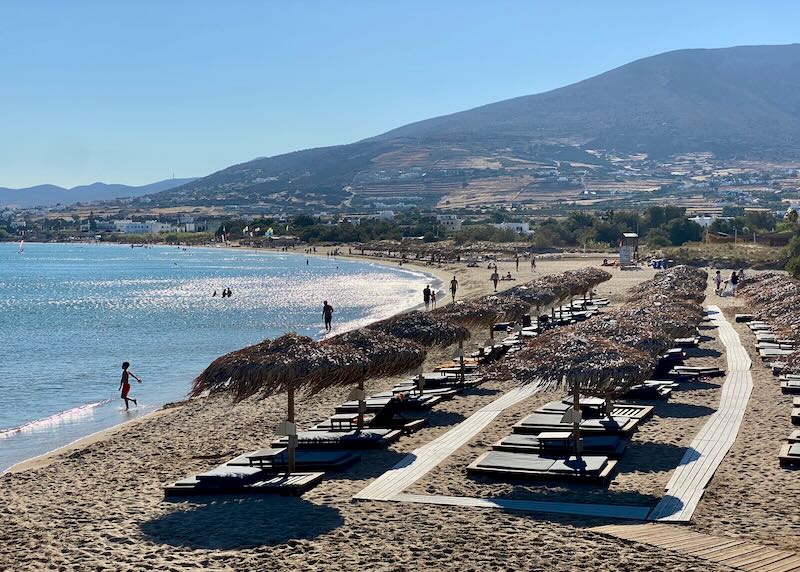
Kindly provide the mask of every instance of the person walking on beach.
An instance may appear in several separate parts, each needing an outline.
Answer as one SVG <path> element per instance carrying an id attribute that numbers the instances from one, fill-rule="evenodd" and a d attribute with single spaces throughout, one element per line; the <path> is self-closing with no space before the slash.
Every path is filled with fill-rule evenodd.
<path id="1" fill-rule="evenodd" d="M 331 324 L 332 322 L 333 307 L 327 303 L 326 299 L 323 304 L 322 315 L 324 320 L 325 328 L 326 332 L 330 332 L 332 328 Z"/>
<path id="2" fill-rule="evenodd" d="M 425 289 L 423 291 L 423 298 L 425 309 L 428 310 L 430 305 L 431 297 L 431 292 L 430 285 L 427 285 Z"/>
<path id="3" fill-rule="evenodd" d="M 497 287 L 499 279 L 499 275 L 497 270 L 495 266 L 494 271 L 491 276 L 490 279 L 492 282 L 494 286 L 494 292 L 497 292 Z"/>
<path id="4" fill-rule="evenodd" d="M 435 309 L 436 309 L 436 293 L 435 289 L 431 291 L 431 300 L 432 308 Z"/>
<path id="5" fill-rule="evenodd" d="M 453 302 L 455 301 L 455 297 L 458 286 L 458 282 L 455 276 L 453 276 L 453 278 L 450 283 L 450 289 Z"/>
<path id="6" fill-rule="evenodd" d="M 531 258 L 531 271 L 534 272 L 536 271 L 536 258 L 537 257 L 533 256 Z"/>
<path id="7" fill-rule="evenodd" d="M 125 402 L 125 407 L 126 411 L 129 410 L 129 401 L 131 401 L 138 406 L 137 400 L 129 397 L 130 388 L 129 377 L 133 377 L 137 382 L 141 383 L 141 379 L 131 372 L 129 370 L 130 365 L 127 361 L 122 363 L 122 374 L 120 383 L 121 397 Z"/>
<path id="8" fill-rule="evenodd" d="M 519 272 L 519 255 L 516 255 L 515 260 L 516 268 L 516 272 Z"/>
<path id="9" fill-rule="evenodd" d="M 722 280 L 721 271 L 717 270 L 714 278 L 715 288 L 715 294 L 720 296 L 721 292 L 721 288 Z"/>
<path id="10" fill-rule="evenodd" d="M 738 286 L 739 278 L 736 271 L 733 271 L 730 277 L 729 282 L 731 290 L 731 295 L 735 297 L 736 295 L 736 291 Z"/>

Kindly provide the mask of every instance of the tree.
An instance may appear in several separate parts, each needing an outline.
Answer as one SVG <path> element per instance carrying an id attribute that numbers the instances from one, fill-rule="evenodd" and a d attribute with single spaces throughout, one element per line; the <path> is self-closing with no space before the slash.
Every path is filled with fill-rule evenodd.
<path id="1" fill-rule="evenodd" d="M 687 219 L 682 218 L 670 221 L 666 226 L 667 234 L 671 243 L 677 246 L 683 245 L 687 242 L 699 242 L 702 237 L 702 227 L 696 223 Z"/>
<path id="2" fill-rule="evenodd" d="M 292 221 L 292 226 L 301 228 L 315 225 L 317 221 L 310 215 L 301 214 L 294 217 Z"/>
<path id="3" fill-rule="evenodd" d="M 800 234 L 796 234 L 792 239 L 786 248 L 787 260 L 785 267 L 786 271 L 795 277 L 800 277 Z"/>
<path id="4" fill-rule="evenodd" d="M 646 236 L 646 241 L 648 245 L 653 248 L 659 248 L 668 246 L 672 245 L 670 239 L 667 235 L 662 228 L 654 228 L 649 231 Z"/>

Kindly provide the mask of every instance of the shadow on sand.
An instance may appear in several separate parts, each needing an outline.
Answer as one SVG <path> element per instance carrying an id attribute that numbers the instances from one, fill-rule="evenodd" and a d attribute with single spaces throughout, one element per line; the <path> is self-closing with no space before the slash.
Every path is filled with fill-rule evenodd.
<path id="1" fill-rule="evenodd" d="M 361 455 L 361 460 L 343 472 L 339 473 L 329 472 L 326 476 L 326 480 L 350 480 L 357 481 L 375 478 L 380 476 L 393 467 L 407 456 L 410 456 L 409 463 L 417 458 L 413 455 L 389 449 L 372 449 L 368 450 L 352 451 Z"/>
<path id="2" fill-rule="evenodd" d="M 428 423 L 427 427 L 432 427 L 453 426 L 463 422 L 466 418 L 463 414 L 455 412 L 441 411 L 433 410 L 425 417 L 428 419 Z"/>
<path id="3" fill-rule="evenodd" d="M 655 412 L 655 415 L 662 418 L 699 418 L 709 416 L 717 410 L 708 406 L 702 405 L 675 403 L 666 403 Z"/>
<path id="4" fill-rule="evenodd" d="M 342 526 L 345 521 L 338 510 L 332 507 L 314 504 L 300 498 L 275 496 L 253 497 L 220 496 L 216 497 L 197 497 L 187 504 L 188 510 L 176 510 L 140 525 L 141 532 L 152 542 L 168 545 L 217 550 L 229 550 L 283 544 L 291 540 L 314 538 Z"/>

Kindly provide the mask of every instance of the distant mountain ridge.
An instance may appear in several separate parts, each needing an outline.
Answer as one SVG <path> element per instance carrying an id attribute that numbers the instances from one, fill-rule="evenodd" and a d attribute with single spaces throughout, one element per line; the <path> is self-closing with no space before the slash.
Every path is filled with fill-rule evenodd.
<path id="1" fill-rule="evenodd" d="M 800 44 L 777 46 L 749 46 L 715 49 L 694 49 L 669 52 L 637 60 L 594 77 L 552 91 L 520 97 L 406 125 L 356 143 L 300 151 L 244 162 L 151 197 L 160 204 L 271 204 L 281 208 L 305 205 L 314 208 L 324 208 L 408 196 L 442 201 L 454 192 L 468 197 L 474 187 L 477 193 L 535 193 L 543 169 L 563 161 L 599 165 L 605 156 L 645 154 L 654 159 L 688 153 L 710 153 L 719 158 L 748 159 L 800 159 Z M 607 160 L 603 169 L 612 170 Z"/>
<path id="2" fill-rule="evenodd" d="M 110 184 L 99 182 L 74 187 L 69 189 L 49 184 L 44 184 L 31 187 L 16 189 L 0 187 L 0 206 L 11 206 L 22 207 L 45 206 L 59 204 L 66 205 L 81 202 L 102 201 L 123 198 L 140 197 L 144 195 L 161 192 L 192 182 L 195 178 L 174 178 L 140 186 L 132 186 L 121 184 Z"/>

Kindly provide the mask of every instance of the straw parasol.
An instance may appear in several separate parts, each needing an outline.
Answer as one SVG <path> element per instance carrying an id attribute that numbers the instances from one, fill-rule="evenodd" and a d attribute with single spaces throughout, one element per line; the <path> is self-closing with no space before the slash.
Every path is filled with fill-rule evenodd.
<path id="1" fill-rule="evenodd" d="M 423 345 L 449 345 L 469 338 L 470 334 L 468 329 L 447 319 L 434 315 L 430 312 L 413 311 L 383 320 L 367 326 L 367 329 L 380 331 L 399 338 L 412 340 Z"/>
<path id="2" fill-rule="evenodd" d="M 624 314 L 615 311 L 611 311 L 570 327 L 579 335 L 592 335 L 601 337 L 608 340 L 640 351 L 651 356 L 658 356 L 662 354 L 673 345 L 673 338 L 661 329 L 641 322 L 632 320 Z"/>
<path id="3" fill-rule="evenodd" d="M 266 396 L 287 392 L 288 411 L 287 422 L 283 424 L 289 437 L 289 472 L 294 471 L 296 439 L 294 403 L 296 391 L 304 389 L 315 391 L 331 385 L 357 383 L 366 377 L 368 365 L 365 355 L 334 344 L 325 345 L 291 332 L 273 340 L 267 340 L 217 358 L 194 380 L 191 395 L 198 395 L 206 390 L 213 392 L 230 391 L 237 401 L 259 393 Z"/>
<path id="4" fill-rule="evenodd" d="M 419 367 L 425 360 L 426 352 L 421 346 L 410 340 L 402 339 L 378 330 L 362 328 L 348 332 L 329 338 L 321 343 L 325 346 L 335 346 L 365 356 L 367 365 L 365 374 L 359 381 L 355 397 L 359 402 L 359 412 L 357 426 L 360 431 L 364 425 L 364 382 L 366 378 L 399 374 Z"/>
<path id="5" fill-rule="evenodd" d="M 340 334 L 327 339 L 321 342 L 322 346 L 334 346 L 363 355 L 367 359 L 365 377 L 372 377 L 394 375 L 416 368 L 424 362 L 426 355 L 425 349 L 411 340 L 403 339 L 375 329 L 362 328 Z"/>
<path id="6" fill-rule="evenodd" d="M 238 401 L 260 392 L 267 396 L 277 394 L 290 389 L 306 388 L 315 389 L 324 386 L 354 383 L 366 375 L 368 364 L 363 354 L 349 351 L 341 346 L 320 344 L 307 337 L 289 333 L 273 340 L 265 340 L 257 344 L 229 353 L 215 360 L 194 380 L 191 395 L 196 396 L 206 390 L 213 392 L 224 390 L 230 391 Z"/>
<path id="7" fill-rule="evenodd" d="M 573 412 L 570 416 L 573 424 L 573 439 L 576 453 L 580 454 L 580 395 L 603 397 L 608 401 L 612 397 L 623 393 L 646 377 L 655 364 L 655 359 L 647 354 L 596 335 L 583 335 L 560 329 L 539 336 L 524 350 L 514 360 L 517 373 L 524 372 L 524 381 L 546 380 L 553 384 L 566 385 L 573 395 Z"/>

